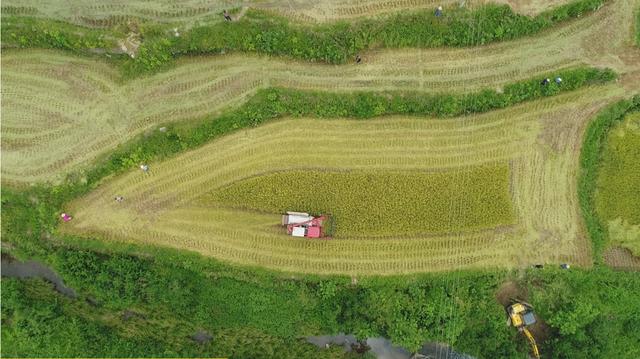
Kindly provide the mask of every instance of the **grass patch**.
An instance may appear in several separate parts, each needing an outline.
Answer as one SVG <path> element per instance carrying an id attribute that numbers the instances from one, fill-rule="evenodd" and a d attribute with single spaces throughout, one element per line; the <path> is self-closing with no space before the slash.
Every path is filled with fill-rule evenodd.
<path id="1" fill-rule="evenodd" d="M 335 236 L 405 235 L 431 233 L 447 233 L 483 229 L 513 223 L 514 216 L 509 193 L 509 168 L 505 164 L 454 171 L 434 172 L 359 172 L 287 171 L 246 179 L 214 192 L 211 197 L 213 201 L 229 206 L 283 213 L 288 210 L 305 211 L 316 214 L 327 213 L 335 220 Z"/>
<path id="2" fill-rule="evenodd" d="M 626 116 L 623 121 L 617 122 L 610 130 L 603 150 L 600 167 L 598 171 L 597 190 L 595 196 L 595 204 L 598 215 L 604 222 L 608 223 L 610 240 L 612 244 L 618 244 L 631 250 L 636 255 L 640 255 L 640 134 L 640 112 L 635 112 Z"/>

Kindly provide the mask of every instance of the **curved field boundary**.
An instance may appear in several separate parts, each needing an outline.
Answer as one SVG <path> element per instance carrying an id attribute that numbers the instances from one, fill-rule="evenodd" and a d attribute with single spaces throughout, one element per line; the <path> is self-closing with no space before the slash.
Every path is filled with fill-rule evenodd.
<path id="1" fill-rule="evenodd" d="M 625 36 L 630 35 L 632 17 L 624 11 L 625 7 L 609 6 L 600 10 L 600 16 L 591 16 L 550 31 L 539 37 L 475 48 L 386 51 L 377 51 L 365 55 L 365 64 L 336 66 L 316 65 L 245 55 L 235 55 L 184 59 L 172 70 L 143 79 L 122 83 L 116 70 L 105 63 L 49 51 L 4 51 L 3 56 L 2 84 L 3 181 L 22 183 L 47 180 L 58 180 L 71 171 L 82 168 L 99 155 L 158 124 L 191 119 L 212 114 L 228 106 L 242 102 L 261 88 L 272 86 L 335 91 L 370 90 L 417 90 L 427 92 L 466 91 L 490 87 L 499 88 L 510 82 L 585 62 L 599 66 L 606 65 L 623 74 L 622 85 L 637 92 L 637 82 L 633 81 L 640 67 L 637 56 L 622 56 L 630 52 L 625 45 Z"/>
<path id="2" fill-rule="evenodd" d="M 622 93 L 600 88 L 581 91 L 469 118 L 444 120 L 406 119 L 360 121 L 346 120 L 323 121 L 309 120 L 285 120 L 228 135 L 198 149 L 154 165 L 147 176 L 137 169 L 107 182 L 86 196 L 73 202 L 65 209 L 75 215 L 74 220 L 60 227 L 61 232 L 95 236 L 110 240 L 135 241 L 197 251 L 223 260 L 284 270 L 319 273 L 380 274 L 451 270 L 455 268 L 511 267 L 543 262 L 566 262 L 587 267 L 591 262 L 589 242 L 582 233 L 576 194 L 576 184 L 571 175 L 577 170 L 582 132 L 590 115 Z M 277 216 L 228 209 L 207 205 L 206 192 L 250 176 L 277 170 L 316 168 L 336 170 L 353 169 L 427 170 L 462 168 L 486 163 L 508 163 L 511 169 L 512 199 L 518 218 L 516 226 L 468 234 L 405 238 L 314 241 L 294 239 L 283 234 Z M 125 201 L 119 204 L 112 199 L 117 195 L 124 195 Z"/>
<path id="3" fill-rule="evenodd" d="M 223 22 L 221 14 L 224 9 L 230 10 L 245 7 L 267 10 L 294 20 L 313 23 L 366 17 L 417 9 L 432 9 L 438 6 L 458 6 L 461 0 L 321 0 L 317 1 L 293 0 L 242 1 L 232 0 L 223 1 L 215 0 L 184 0 L 180 1 L 160 0 L 151 2 L 142 0 L 121 1 L 115 0 L 107 0 L 98 2 L 90 0 L 76 0 L 71 3 L 54 0 L 4 0 L 1 9 L 3 14 L 22 15 L 58 19 L 77 24 L 95 27 L 110 27 L 135 18 L 158 22 L 192 24 L 199 21 L 214 22 Z M 497 0 L 498 3 L 507 3 L 517 11 L 531 16 L 552 7 L 568 3 L 572 0 L 535 0 L 531 1 L 513 0 Z M 472 6 L 494 2 L 484 0 L 465 0 L 465 6 Z"/>

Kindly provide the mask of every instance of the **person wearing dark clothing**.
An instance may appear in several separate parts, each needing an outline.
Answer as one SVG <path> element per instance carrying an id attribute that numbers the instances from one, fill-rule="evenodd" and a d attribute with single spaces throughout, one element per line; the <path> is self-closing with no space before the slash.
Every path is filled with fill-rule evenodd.
<path id="1" fill-rule="evenodd" d="M 550 79 L 548 78 L 544 78 L 546 79 L 542 80 L 541 85 L 545 86 L 549 84 L 550 83 Z"/>
<path id="2" fill-rule="evenodd" d="M 232 19 L 230 15 L 228 14 L 227 10 L 224 10 L 223 13 L 223 15 L 226 21 L 232 21 Z"/>
<path id="3" fill-rule="evenodd" d="M 362 59 L 361 59 L 360 55 L 356 55 L 355 61 L 357 62 L 355 63 L 359 63 L 357 64 L 361 63 Z"/>
<path id="4" fill-rule="evenodd" d="M 435 12 L 435 16 L 438 17 L 442 16 L 443 9 L 442 6 L 438 6 L 438 7 Z"/>

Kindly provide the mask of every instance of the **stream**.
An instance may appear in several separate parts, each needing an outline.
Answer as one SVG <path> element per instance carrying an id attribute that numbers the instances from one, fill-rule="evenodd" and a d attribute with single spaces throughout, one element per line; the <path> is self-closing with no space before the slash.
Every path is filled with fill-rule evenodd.
<path id="1" fill-rule="evenodd" d="M 403 348 L 394 346 L 387 338 L 376 337 L 365 340 L 370 352 L 378 359 L 438 359 L 442 358 L 451 359 L 476 359 L 469 355 L 455 352 L 453 349 L 445 344 L 437 343 L 426 343 L 414 354 Z M 311 336 L 306 338 L 308 342 L 315 345 L 320 348 L 325 348 L 330 345 L 342 346 L 346 352 L 353 350 L 352 344 L 358 346 L 358 341 L 354 335 L 347 335 L 340 333 L 340 334 L 331 336 L 327 335 L 323 336 Z"/>
<path id="2" fill-rule="evenodd" d="M 366 344 L 369 348 L 368 350 L 378 359 L 438 359 L 442 358 L 451 359 L 475 359 L 474 357 L 456 352 L 447 345 L 438 343 L 425 343 L 418 352 L 414 354 L 401 347 L 395 347 L 387 338 L 375 337 L 366 339 Z M 31 260 L 21 262 L 11 257 L 3 255 L 1 259 L 1 277 L 10 277 L 23 279 L 28 278 L 41 278 L 53 284 L 56 291 L 71 298 L 76 298 L 78 294 L 71 288 L 66 286 L 60 276 L 47 266 L 37 261 Z M 342 346 L 344 350 L 348 352 L 354 350 L 359 352 L 366 351 L 366 347 L 361 345 L 355 336 L 341 333 L 337 335 L 311 336 L 306 338 L 308 342 L 322 348 L 333 345 Z M 193 339 L 199 342 L 212 340 L 210 336 L 198 332 Z"/>
<path id="3" fill-rule="evenodd" d="M 23 262 L 14 259 L 8 256 L 1 256 L 1 265 L 0 272 L 2 277 L 10 277 L 23 279 L 28 278 L 42 278 L 53 284 L 56 291 L 71 298 L 75 298 L 78 296 L 73 289 L 65 286 L 61 277 L 48 267 L 37 261 L 30 260 Z"/>

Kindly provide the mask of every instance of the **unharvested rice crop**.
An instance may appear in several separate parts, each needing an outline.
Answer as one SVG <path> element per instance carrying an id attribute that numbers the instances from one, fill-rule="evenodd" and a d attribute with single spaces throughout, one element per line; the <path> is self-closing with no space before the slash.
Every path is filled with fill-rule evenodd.
<path id="1" fill-rule="evenodd" d="M 283 213 L 288 210 L 304 211 L 319 214 L 331 214 L 335 237 L 408 235 L 421 234 L 442 234 L 484 229 L 511 224 L 514 220 L 509 189 L 509 167 L 504 165 L 474 167 L 457 171 L 423 172 L 385 172 L 351 171 L 347 172 L 299 171 L 282 172 L 249 178 L 232 184 L 212 193 L 211 200 L 229 207 L 254 209 L 275 213 Z"/>
<path id="2" fill-rule="evenodd" d="M 640 113 L 627 114 L 627 117 L 610 130 L 602 156 L 601 165 L 598 171 L 598 177 L 597 190 L 595 198 L 596 209 L 599 217 L 608 225 L 609 239 L 612 245 L 619 245 L 629 249 L 636 255 L 640 255 L 640 118 Z"/>
<path id="3" fill-rule="evenodd" d="M 584 64 L 610 67 L 623 75 L 618 88 L 610 87 L 612 97 L 622 88 L 634 88 L 640 67 L 640 56 L 629 50 L 633 18 L 632 3 L 612 0 L 612 5 L 604 7 L 596 16 L 588 16 L 543 33 L 539 36 L 482 47 L 459 49 L 414 49 L 377 51 L 364 54 L 364 64 L 333 66 L 238 54 L 182 59 L 173 70 L 142 79 L 123 81 L 115 68 L 94 59 L 80 58 L 54 51 L 4 51 L 2 67 L 2 182 L 27 183 L 62 179 L 69 172 L 82 169 L 100 155 L 161 123 L 183 121 L 215 113 L 229 106 L 243 102 L 260 88 L 272 86 L 333 91 L 372 90 L 414 90 L 428 92 L 462 92 L 486 88 L 500 88 L 508 83 L 564 68 Z M 107 11 L 119 11 L 123 5 L 102 6 Z M 76 9 L 80 14 L 83 5 L 77 5 Z M 68 11 L 64 8 L 50 11 Z"/>
<path id="4" fill-rule="evenodd" d="M 613 98 L 612 85 L 570 93 L 486 114 L 452 119 L 390 118 L 364 121 L 295 119 L 277 121 L 252 129 L 240 131 L 168 160 L 152 164 L 148 174 L 134 170 L 107 181 L 86 196 L 68 205 L 64 210 L 74 214 L 74 220 L 61 226 L 60 231 L 110 240 L 130 241 L 191 250 L 227 261 L 291 271 L 319 273 L 385 274 L 486 267 L 509 267 L 548 262 L 566 262 L 587 267 L 590 263 L 590 244 L 583 231 L 577 205 L 575 177 L 582 134 L 588 119 Z M 515 217 L 515 224 L 465 233 L 401 235 L 382 238 L 346 236 L 329 240 L 311 240 L 288 237 L 280 225 L 278 214 L 226 208 L 211 203 L 211 192 L 244 179 L 274 171 L 302 171 L 311 168 L 333 172 L 350 171 L 454 171 L 461 179 L 474 166 L 502 166 L 507 162 L 510 170 L 510 196 Z M 452 203 L 451 214 L 461 211 L 467 203 Z M 113 201 L 119 195 L 126 199 L 122 202 Z"/>

